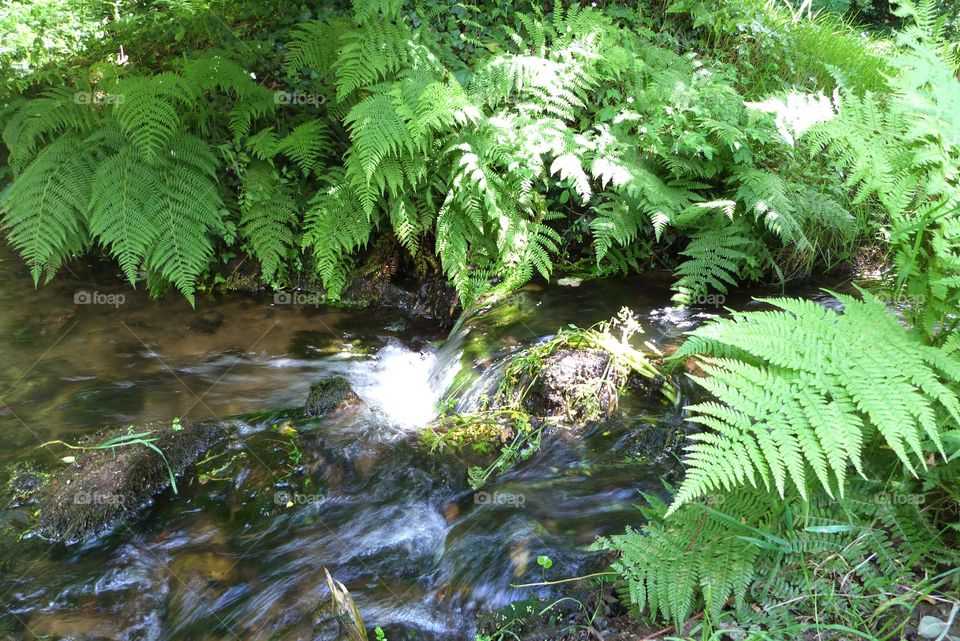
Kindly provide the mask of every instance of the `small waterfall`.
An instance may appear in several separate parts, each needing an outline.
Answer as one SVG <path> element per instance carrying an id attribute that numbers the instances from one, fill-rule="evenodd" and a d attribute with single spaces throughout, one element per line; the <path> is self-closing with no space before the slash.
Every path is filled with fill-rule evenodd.
<path id="1" fill-rule="evenodd" d="M 483 394 L 492 392 L 502 373 L 506 360 L 502 359 L 492 366 L 482 371 L 477 371 L 473 363 L 464 363 L 466 348 L 473 332 L 481 330 L 477 325 L 485 310 L 473 308 L 462 314 L 446 339 L 437 351 L 435 364 L 430 374 L 431 387 L 439 392 L 438 400 L 446 396 L 459 399 L 453 409 L 459 412 L 470 411 L 476 409 Z"/>
<path id="2" fill-rule="evenodd" d="M 418 429 L 424 426 L 437 416 L 437 406 L 442 396 L 459 369 L 459 361 L 455 359 L 441 360 L 441 353 L 430 351 L 414 351 L 398 344 L 389 344 L 378 351 L 373 359 L 354 366 L 344 372 L 351 380 L 357 394 L 386 418 L 389 423 L 402 428 Z"/>

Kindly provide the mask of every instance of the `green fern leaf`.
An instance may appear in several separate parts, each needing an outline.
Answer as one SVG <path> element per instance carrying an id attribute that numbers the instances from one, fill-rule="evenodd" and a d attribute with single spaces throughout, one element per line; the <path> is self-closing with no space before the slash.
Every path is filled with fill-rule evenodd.
<path id="1" fill-rule="evenodd" d="M 83 249 L 87 243 L 86 216 L 90 195 L 93 172 L 89 144 L 75 134 L 65 134 L 43 149 L 4 194 L 0 209 L 3 213 L 2 226 L 8 233 L 8 241 L 22 256 L 30 270 L 35 283 L 39 283 L 45 271 L 47 282 L 70 255 Z"/>

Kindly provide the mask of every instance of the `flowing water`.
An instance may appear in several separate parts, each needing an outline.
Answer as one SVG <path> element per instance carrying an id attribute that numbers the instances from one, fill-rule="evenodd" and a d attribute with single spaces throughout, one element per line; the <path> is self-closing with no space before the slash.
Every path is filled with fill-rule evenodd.
<path id="1" fill-rule="evenodd" d="M 37 292 L 17 259 L 0 252 L 0 336 L 5 341 L 0 372 L 0 462 L 62 455 L 38 444 L 54 439 L 75 440 L 104 426 L 184 417 L 207 419 L 259 414 L 237 422 L 236 442 L 254 442 L 219 479 L 181 479 L 180 495 L 162 494 L 142 517 L 84 544 L 66 546 L 32 538 L 10 541 L 11 514 L 0 513 L 6 541 L 0 545 L 0 639 L 248 640 L 328 638 L 314 626 L 329 596 L 324 567 L 350 590 L 368 626 L 382 626 L 390 639 L 472 639 L 475 612 L 532 596 L 550 597 L 551 587 L 513 588 L 545 578 L 535 558 L 547 554 L 554 562 L 547 579 L 596 570 L 600 560 L 586 549 L 596 537 L 638 525 L 638 491 L 662 492 L 661 478 L 675 473 L 676 463 L 663 442 L 682 427 L 681 409 L 642 399 L 580 437 L 547 440 L 539 453 L 476 494 L 467 487 L 461 457 L 429 457 L 418 444 L 415 432 L 435 416 L 437 403 L 448 390 L 467 408 L 491 385 L 510 352 L 545 338 L 567 323 L 588 326 L 628 306 L 641 316 L 647 339 L 665 348 L 716 310 L 678 312 L 669 308 L 667 282 L 656 277 L 522 291 L 494 311 L 461 321 L 450 335 L 428 321 L 404 321 L 399 311 L 358 312 L 240 297 L 198 302 L 196 312 L 175 295 L 158 302 L 118 284 L 99 267 L 77 274 L 68 271 Z M 331 420 L 310 422 L 285 408 L 301 407 L 311 382 L 331 373 L 345 374 L 365 404 L 363 410 Z M 291 424 L 301 437 L 280 437 L 276 427 Z"/>

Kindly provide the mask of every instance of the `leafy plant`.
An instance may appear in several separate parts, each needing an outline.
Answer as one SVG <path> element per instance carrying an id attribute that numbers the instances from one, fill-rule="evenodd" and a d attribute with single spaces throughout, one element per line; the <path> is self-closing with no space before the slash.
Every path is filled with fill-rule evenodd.
<path id="1" fill-rule="evenodd" d="M 890 78 L 891 93 L 882 95 L 868 93 L 861 97 L 850 91 L 844 92 L 838 117 L 814 128 L 808 136 L 837 160 L 858 200 L 877 203 L 887 226 L 897 274 L 896 285 L 898 292 L 923 302 L 913 319 L 934 342 L 945 343 L 956 323 L 950 319 L 960 296 L 960 263 L 956 262 L 960 197 L 960 128 L 952 115 L 960 101 L 960 85 L 956 80 L 955 67 L 947 61 L 940 40 L 942 24 L 935 19 L 930 2 L 918 6 L 902 1 L 898 14 L 915 22 L 897 37 L 901 48 L 894 59 L 899 71 Z"/>
<path id="2" fill-rule="evenodd" d="M 197 281 L 214 256 L 213 236 L 227 234 L 223 219 L 225 205 L 218 181 L 219 159 L 202 139 L 187 130 L 188 121 L 210 93 L 227 86 L 237 97 L 227 116 L 238 135 L 250 119 L 273 111 L 272 93 L 256 85 L 237 64 L 214 54 L 186 63 L 181 74 L 165 73 L 149 77 L 132 76 L 82 87 L 51 89 L 41 98 L 24 103 L 11 114 L 3 130 L 3 141 L 12 151 L 10 163 L 16 174 L 0 205 L 9 242 L 21 252 L 36 282 L 50 279 L 66 259 L 98 242 L 118 260 L 129 282 L 136 283 L 141 265 L 146 268 L 147 280 L 154 287 L 171 282 L 192 303 Z M 214 115 L 201 110 L 196 126 L 202 129 Z"/>
<path id="3" fill-rule="evenodd" d="M 916 336 L 905 331 L 881 301 L 863 291 L 863 300 L 836 294 L 844 309 L 842 314 L 813 302 L 796 299 L 763 299 L 779 311 L 739 313 L 695 330 L 673 358 L 699 355 L 706 378 L 693 378 L 717 400 L 690 405 L 691 420 L 712 430 L 690 437 L 696 441 L 686 449 L 687 474 L 674 500 L 673 508 L 714 491 L 729 490 L 747 484 L 784 495 L 788 484 L 806 499 L 811 469 L 824 493 L 843 496 L 847 470 L 851 465 L 862 475 L 863 446 L 879 435 L 910 473 L 927 466 L 928 441 L 934 451 L 944 452 L 937 412 L 960 421 L 960 401 L 951 386 L 960 381 L 960 363 L 938 348 L 927 346 Z"/>

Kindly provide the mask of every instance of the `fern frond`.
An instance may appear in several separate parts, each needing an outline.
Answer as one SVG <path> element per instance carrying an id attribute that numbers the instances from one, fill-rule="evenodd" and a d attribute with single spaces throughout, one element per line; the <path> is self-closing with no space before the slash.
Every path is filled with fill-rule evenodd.
<path id="1" fill-rule="evenodd" d="M 114 108 L 114 115 L 124 132 L 131 140 L 141 155 L 149 163 L 158 158 L 182 126 L 177 108 L 177 102 L 188 102 L 192 86 L 172 74 L 161 74 L 150 78 L 139 77 L 127 79 L 118 83 L 117 92 L 122 98 Z"/>
<path id="2" fill-rule="evenodd" d="M 117 153 L 105 159 L 98 165 L 94 174 L 89 206 L 90 214 L 90 230 L 118 261 L 125 275 L 131 284 L 135 284 L 138 271 L 149 249 L 155 241 L 158 230 L 153 216 L 155 204 L 162 182 L 161 177 L 153 166 L 144 162 L 132 148 L 124 147 Z"/>
<path id="3" fill-rule="evenodd" d="M 631 532 L 599 540 L 595 547 L 619 552 L 620 557 L 612 566 L 628 583 L 628 601 L 639 610 L 648 609 L 681 627 L 692 613 L 698 593 L 703 595 L 706 608 L 715 618 L 730 598 L 742 606 L 749 586 L 754 578 L 761 549 L 744 536 L 751 533 L 747 526 L 739 530 L 730 523 L 754 523 L 760 515 L 775 507 L 765 495 L 742 492 L 723 497 L 722 503 L 715 510 L 702 505 L 688 505 L 674 513 L 670 519 L 664 520 L 665 504 L 657 499 L 644 495 L 651 507 L 641 509 L 649 520 L 640 532 Z"/>
<path id="4" fill-rule="evenodd" d="M 670 510 L 709 492 L 772 481 L 781 497 L 787 489 L 787 481 L 805 498 L 808 490 L 807 469 L 812 469 L 822 489 L 832 496 L 835 488 L 842 496 L 848 465 L 861 470 L 860 450 L 869 430 L 876 430 L 909 471 L 917 464 L 926 467 L 924 438 L 943 451 L 935 412 L 945 410 L 955 421 L 960 415 L 960 400 L 948 385 L 960 380 L 960 363 L 903 329 L 881 301 L 864 292 L 862 300 L 837 294 L 845 309 L 842 314 L 809 301 L 794 299 L 763 299 L 781 311 L 739 313 L 731 319 L 717 320 L 693 332 L 674 358 L 700 354 L 708 377 L 694 379 L 719 401 L 690 406 L 693 420 L 713 429 L 693 437 L 696 442 L 687 449 L 687 475 Z"/>
<path id="5" fill-rule="evenodd" d="M 306 214 L 304 228 L 303 246 L 311 249 L 328 296 L 332 300 L 338 300 L 348 281 L 352 260 L 351 253 L 368 243 L 373 226 L 367 216 L 359 215 L 360 205 L 356 195 L 346 181 L 342 170 L 336 170 L 324 178 L 329 186 L 315 196 Z"/>
<path id="6" fill-rule="evenodd" d="M 297 204 L 286 185 L 273 168 L 265 164 L 256 164 L 249 167 L 244 174 L 240 205 L 241 217 L 239 223 L 240 231 L 250 244 L 253 254 L 259 262 L 263 279 L 270 283 L 277 283 L 294 240 L 292 226 L 297 220 L 298 211 Z"/>
<path id="7" fill-rule="evenodd" d="M 2 140 L 10 152 L 9 163 L 15 172 L 19 173 L 35 158 L 39 148 L 46 143 L 52 142 L 56 136 L 69 132 L 84 135 L 92 132 L 98 121 L 95 110 L 89 105 L 91 92 L 82 92 L 66 87 L 49 89 L 39 98 L 23 102 L 19 108 L 10 115 L 3 130 Z"/>
<path id="8" fill-rule="evenodd" d="M 192 306 L 197 278 L 207 267 L 213 256 L 212 235 L 223 231 L 222 216 L 224 207 L 216 181 L 217 159 L 202 141 L 190 135 L 180 134 L 169 141 L 167 153 L 157 159 L 157 168 L 160 178 L 160 189 L 153 215 L 158 233 L 145 261 L 148 269 L 175 285 Z"/>
<path id="9" fill-rule="evenodd" d="M 335 63 L 337 100 L 342 102 L 359 88 L 373 85 L 400 71 L 409 62 L 412 34 L 407 25 L 384 21 L 365 24 L 360 28 L 342 33 L 338 58 Z"/>
<path id="10" fill-rule="evenodd" d="M 291 132 L 275 143 L 272 147 L 274 153 L 282 153 L 295 162 L 305 176 L 319 169 L 321 159 L 331 153 L 332 149 L 328 139 L 327 127 L 322 121 L 315 119 L 301 124 L 294 128 Z M 257 141 L 258 149 L 266 152 L 271 141 L 262 138 Z"/>
<path id="11" fill-rule="evenodd" d="M 35 283 L 39 283 L 44 272 L 48 282 L 59 267 L 70 255 L 83 249 L 87 242 L 86 216 L 94 173 L 89 145 L 77 134 L 65 134 L 44 148 L 6 191 L 0 206 L 3 216 L 2 225 L 12 246 L 20 253 L 30 270 Z"/>
<path id="12" fill-rule="evenodd" d="M 689 242 L 681 254 L 687 257 L 675 270 L 677 280 L 672 287 L 676 293 L 672 299 L 680 305 L 687 305 L 713 292 L 726 293 L 729 286 L 735 286 L 745 263 L 759 251 L 749 228 L 741 219 L 732 222 L 726 221 L 709 225 L 691 235 Z"/>

